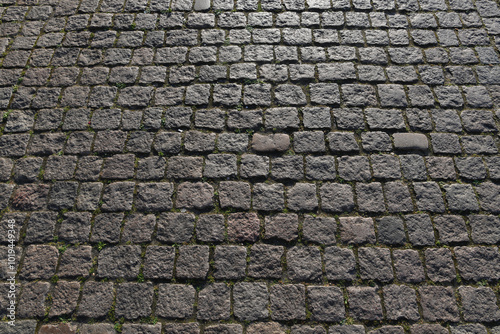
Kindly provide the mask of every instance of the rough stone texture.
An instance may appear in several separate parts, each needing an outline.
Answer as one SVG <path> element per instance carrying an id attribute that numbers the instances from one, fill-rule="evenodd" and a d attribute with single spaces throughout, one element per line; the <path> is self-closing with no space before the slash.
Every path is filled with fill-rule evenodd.
<path id="1" fill-rule="evenodd" d="M 199 292 L 198 297 L 198 309 L 197 318 L 201 320 L 219 320 L 228 319 L 230 315 L 230 289 L 225 283 L 216 283 L 208 286 Z"/>
<path id="2" fill-rule="evenodd" d="M 303 247 L 297 246 L 288 250 L 287 255 L 287 259 L 288 277 L 293 281 L 316 281 L 320 280 L 322 274 L 321 265 L 321 255 L 319 249 L 315 247 Z"/>
<path id="3" fill-rule="evenodd" d="M 161 284 L 158 291 L 157 314 L 163 317 L 173 319 L 181 319 L 189 317 L 193 314 L 193 309 L 195 298 L 195 290 L 191 285 Z"/>
<path id="4" fill-rule="evenodd" d="M 459 320 L 459 314 L 458 309 L 452 288 L 448 287 L 428 286 L 419 288 L 419 292 L 421 297 L 421 302 L 423 318 L 429 321 L 451 321 L 455 322 Z"/>
<path id="5" fill-rule="evenodd" d="M 152 283 L 124 283 L 119 285 L 116 292 L 116 303 L 115 312 L 117 316 L 126 318 L 127 319 L 136 319 L 142 317 L 150 316 L 153 299 L 153 295 L 154 293 Z"/>
<path id="6" fill-rule="evenodd" d="M 238 319 L 252 321 L 264 319 L 268 317 L 269 313 L 268 309 L 269 301 L 269 294 L 267 286 L 263 283 L 256 283 L 242 282 L 235 284 L 233 291 L 233 299 L 234 301 L 233 306 L 234 314 Z"/>
<path id="7" fill-rule="evenodd" d="M 356 319 L 363 320 L 379 320 L 383 319 L 382 308 L 380 297 L 377 293 L 376 288 L 366 287 L 348 287 L 349 301 L 349 308 L 351 316 Z"/>
<path id="8" fill-rule="evenodd" d="M 0 318 L 6 319 L 10 276 L 16 276 L 16 328 L 0 321 L 0 333 L 23 333 L 232 334 L 279 333 L 302 334 L 500 333 L 498 282 L 500 275 L 500 158 L 499 154 L 500 98 L 500 6 L 492 0 L 259 0 L 0 0 L 0 279 Z"/>
<path id="9" fill-rule="evenodd" d="M 469 322 L 492 322 L 500 320 L 500 311 L 496 303 L 495 293 L 490 288 L 484 287 L 472 288 L 474 287 L 461 286 L 458 290 L 460 294 L 464 311 L 464 319 Z"/>
<path id="10" fill-rule="evenodd" d="M 410 320 L 418 320 L 420 317 L 418 310 L 418 308 L 415 291 L 410 287 L 403 285 L 389 285 L 385 287 L 383 292 L 385 308 L 387 313 L 387 318 L 391 320 L 407 319 Z"/>
<path id="11" fill-rule="evenodd" d="M 228 240 L 236 242 L 255 242 L 259 236 L 260 228 L 260 221 L 258 217 L 255 213 L 235 213 L 229 215 L 228 220 L 227 228 Z"/>
<path id="12" fill-rule="evenodd" d="M 342 291 L 337 287 L 320 287 L 310 286 L 307 290 L 307 295 L 309 307 L 312 314 L 312 319 L 321 322 L 334 322 L 339 321 L 345 318 L 345 311 Z"/>
<path id="13" fill-rule="evenodd" d="M 270 288 L 271 312 L 271 318 L 274 320 L 303 320 L 306 318 L 305 301 L 305 289 L 303 285 L 275 285 Z"/>

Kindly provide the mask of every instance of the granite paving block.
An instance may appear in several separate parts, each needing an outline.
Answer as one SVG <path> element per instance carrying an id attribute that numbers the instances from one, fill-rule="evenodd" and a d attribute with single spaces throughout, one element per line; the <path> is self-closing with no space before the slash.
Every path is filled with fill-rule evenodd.
<path id="1" fill-rule="evenodd" d="M 500 225 L 500 111 L 500 4 L 491 0 L 212 0 L 0 0 L 0 264 L 0 333 L 251 334 L 350 334 L 499 333 Z M 16 329 L 9 324 L 7 305 L 16 301 Z M 16 287 L 15 300 L 7 293 Z"/>

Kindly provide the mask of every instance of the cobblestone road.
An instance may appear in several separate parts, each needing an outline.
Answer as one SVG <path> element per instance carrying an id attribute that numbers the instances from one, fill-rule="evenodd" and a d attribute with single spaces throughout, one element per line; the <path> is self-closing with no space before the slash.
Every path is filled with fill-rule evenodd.
<path id="1" fill-rule="evenodd" d="M 210 5 L 183 0 L 0 0 L 0 204 L 0 333 L 255 334 L 364 334 L 500 334 L 500 163 L 498 130 L 500 123 L 500 7 L 491 0 L 212 0 Z M 15 328 L 8 323 L 14 316 L 7 307 L 15 301 Z"/>

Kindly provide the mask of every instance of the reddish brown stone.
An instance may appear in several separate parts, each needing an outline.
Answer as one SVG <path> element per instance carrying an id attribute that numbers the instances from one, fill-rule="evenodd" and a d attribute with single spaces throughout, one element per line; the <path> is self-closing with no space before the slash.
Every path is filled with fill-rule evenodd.
<path id="1" fill-rule="evenodd" d="M 234 213 L 229 216 L 228 221 L 228 237 L 230 241 L 242 242 L 246 241 L 250 242 L 254 242 L 258 239 L 260 228 L 260 221 L 256 213 Z"/>

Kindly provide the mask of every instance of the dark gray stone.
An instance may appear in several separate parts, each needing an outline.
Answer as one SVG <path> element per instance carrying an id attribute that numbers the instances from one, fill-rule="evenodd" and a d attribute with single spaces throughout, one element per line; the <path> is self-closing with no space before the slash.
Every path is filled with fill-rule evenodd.
<path id="1" fill-rule="evenodd" d="M 103 249 L 100 253 L 98 260 L 98 272 L 100 277 L 117 278 L 136 278 L 139 273 L 140 267 L 140 257 L 141 251 L 140 246 L 122 245 Z"/>
<path id="2" fill-rule="evenodd" d="M 420 282 L 425 280 L 425 275 L 423 266 L 418 251 L 414 250 L 394 250 L 393 255 L 395 271 L 397 277 L 400 281 L 408 283 L 413 283 Z"/>
<path id="3" fill-rule="evenodd" d="M 214 283 L 201 290 L 198 295 L 198 306 L 197 319 L 204 320 L 222 320 L 230 318 L 230 288 L 224 283 Z"/>
<path id="4" fill-rule="evenodd" d="M 305 293 L 305 289 L 303 285 L 291 285 L 275 285 L 271 287 L 270 294 L 271 319 L 276 320 L 280 320 L 284 321 L 289 320 L 306 320 Z"/>
<path id="5" fill-rule="evenodd" d="M 337 287 L 310 286 L 307 290 L 307 296 L 309 309 L 312 314 L 311 319 L 317 321 L 334 322 L 339 321 L 345 318 L 344 297 L 342 291 Z"/>
<path id="6" fill-rule="evenodd" d="M 217 246 L 215 249 L 214 256 L 215 266 L 214 277 L 217 279 L 239 279 L 245 277 L 247 250 L 244 246 Z"/>
<path id="7" fill-rule="evenodd" d="M 368 287 L 348 287 L 347 289 L 349 297 L 349 305 L 350 315 L 354 318 L 360 320 L 379 320 L 383 319 L 382 308 L 381 301 L 376 288 Z"/>
<path id="8" fill-rule="evenodd" d="M 195 290 L 191 285 L 171 284 L 160 284 L 159 286 L 157 306 L 157 314 L 163 317 L 171 319 L 182 319 L 191 317 L 193 314 L 193 308 L 195 301 Z"/>
<path id="9" fill-rule="evenodd" d="M 117 286 L 115 312 L 116 316 L 128 319 L 135 319 L 143 317 L 147 317 L 151 314 L 154 292 L 152 283 L 123 283 Z"/>
<path id="10" fill-rule="evenodd" d="M 235 284 L 233 288 L 233 311 L 236 318 L 245 321 L 265 320 L 269 315 L 268 307 L 269 303 L 269 293 L 265 283 L 240 282 Z"/>
<path id="11" fill-rule="evenodd" d="M 296 246 L 288 250 L 286 256 L 288 273 L 288 277 L 293 281 L 301 282 L 306 281 L 318 281 L 322 278 L 321 259 L 321 255 L 319 249 L 313 246 L 305 247 Z"/>

